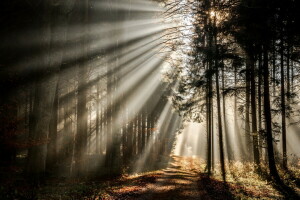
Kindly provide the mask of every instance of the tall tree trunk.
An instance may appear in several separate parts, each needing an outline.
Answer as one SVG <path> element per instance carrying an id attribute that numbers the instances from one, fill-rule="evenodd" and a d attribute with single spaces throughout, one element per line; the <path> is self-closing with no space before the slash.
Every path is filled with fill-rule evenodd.
<path id="1" fill-rule="evenodd" d="M 221 165 L 221 169 L 223 181 L 226 181 L 225 164 L 224 152 L 223 141 L 223 132 L 221 110 L 219 85 L 219 71 L 217 67 L 216 72 L 216 84 L 217 102 L 217 106 L 218 120 L 218 124 L 219 142 L 220 160 Z"/>
<path id="2" fill-rule="evenodd" d="M 95 138 L 96 142 L 96 146 L 95 153 L 98 154 L 100 153 L 100 137 L 99 133 L 100 125 L 100 88 L 99 83 L 100 85 L 99 81 L 96 84 L 96 122 L 95 127 L 96 133 Z M 99 80 L 99 79 L 99 75 L 97 79 Z"/>
<path id="3" fill-rule="evenodd" d="M 268 56 L 268 49 L 267 45 L 263 45 L 263 54 L 264 60 L 263 67 L 264 87 L 264 107 L 265 123 L 266 135 L 267 145 L 268 159 L 270 174 L 276 181 L 280 181 L 280 179 L 275 162 L 273 145 L 272 124 L 271 110 L 270 101 L 269 80 L 269 67 L 268 65 L 269 61 Z"/>
<path id="4" fill-rule="evenodd" d="M 78 60 L 83 60 L 86 62 L 80 62 L 78 72 L 78 84 L 77 121 L 77 133 L 75 139 L 75 165 L 74 176 L 82 176 L 86 171 L 85 165 L 86 165 L 87 140 L 88 124 L 87 98 L 87 83 L 88 79 L 87 68 L 88 48 L 87 47 L 88 39 L 87 32 L 89 9 L 89 0 L 83 0 L 78 3 L 79 14 L 80 20 L 80 24 L 82 29 L 81 32 L 83 32 L 79 42 L 79 48 L 81 52 L 78 56 Z"/>
<path id="5" fill-rule="evenodd" d="M 263 143 L 263 137 L 261 133 L 262 129 L 262 93 L 261 89 L 262 85 L 262 52 L 259 52 L 258 73 L 258 130 L 260 134 L 259 135 L 259 144 L 261 156 L 263 156 L 262 155 L 263 147 L 262 149 Z"/>
<path id="6" fill-rule="evenodd" d="M 142 137 L 141 136 L 142 142 L 141 147 L 142 149 L 142 154 L 145 149 L 146 135 L 146 113 L 147 115 L 146 111 L 146 107 L 144 107 L 142 114 L 142 122 L 141 120 L 142 124 L 142 133 L 141 131 Z"/>
<path id="7" fill-rule="evenodd" d="M 138 133 L 137 137 L 138 153 L 139 157 L 141 155 L 142 149 L 142 112 L 139 112 L 137 118 L 138 116 L 137 127 L 137 135 Z"/>
<path id="8" fill-rule="evenodd" d="M 210 127 L 211 125 L 210 129 L 211 133 L 210 132 L 211 136 L 211 167 L 212 171 L 214 171 L 215 161 L 214 154 L 215 156 L 214 149 L 215 149 L 214 146 L 215 146 L 214 143 L 215 143 L 214 138 L 215 137 L 214 132 L 215 129 L 214 124 L 214 108 L 213 91 L 213 83 L 211 78 L 210 86 L 211 84 L 210 92 L 211 90 L 210 94 L 211 92 L 210 101 Z"/>
<path id="9" fill-rule="evenodd" d="M 292 59 L 290 64 L 291 72 L 291 76 L 290 79 L 291 77 L 290 93 L 293 93 L 294 91 L 294 66 L 293 61 Z M 291 47 L 291 51 L 289 57 L 290 59 L 290 55 L 294 54 L 293 53 L 293 47 Z"/>
<path id="10" fill-rule="evenodd" d="M 221 170 L 222 174 L 222 177 L 224 182 L 226 181 L 225 162 L 224 152 L 223 133 L 222 117 L 221 112 L 221 102 L 219 84 L 220 86 L 219 79 L 219 68 L 220 66 L 219 61 L 221 56 L 219 55 L 218 40 L 217 35 L 218 35 L 216 27 L 216 15 L 214 16 L 213 25 L 213 36 L 215 52 L 215 61 L 214 59 L 215 75 L 216 93 L 217 113 L 218 129 L 219 143 L 220 163 Z M 215 1 L 213 1 L 213 5 L 215 5 Z"/>
<path id="11" fill-rule="evenodd" d="M 272 41 L 274 49 L 273 47 L 272 52 L 273 50 L 272 55 L 272 81 L 273 89 L 272 93 L 275 98 L 276 94 L 276 59 L 277 55 L 276 52 L 275 42 L 274 40 Z"/>
<path id="12" fill-rule="evenodd" d="M 247 161 L 250 161 L 251 159 L 251 153 L 248 153 L 252 151 L 251 144 L 250 124 L 250 85 L 251 81 L 250 74 L 250 66 L 246 63 L 246 94 L 245 111 L 245 132 L 246 144 L 247 152 L 246 157 Z"/>
<path id="13" fill-rule="evenodd" d="M 69 97 L 69 93 L 71 92 L 69 87 L 67 86 L 66 90 L 68 95 L 67 96 L 63 102 L 64 114 L 64 121 L 63 136 L 63 140 L 60 157 L 60 164 L 65 165 L 71 166 L 72 161 L 73 147 L 73 139 L 74 139 L 72 131 L 72 117 L 71 119 L 72 113 L 72 98 L 71 94 Z"/>
<path id="14" fill-rule="evenodd" d="M 112 70 L 110 66 L 108 64 L 107 68 L 108 74 L 109 74 L 107 78 L 107 107 L 106 116 L 105 116 L 107 121 L 106 128 L 106 149 L 105 166 L 110 169 L 112 164 L 112 142 L 113 138 L 112 133 L 113 135 L 112 128 L 112 87 L 113 83 L 112 76 Z"/>
<path id="15" fill-rule="evenodd" d="M 212 122 L 212 83 L 211 76 L 209 76 L 206 89 L 207 91 L 207 95 L 206 99 L 207 103 L 206 102 L 207 112 L 207 120 L 206 118 L 207 124 L 206 122 L 207 126 L 207 165 L 208 175 L 211 175 L 212 165 L 212 127 L 213 129 Z M 207 63 L 208 67 L 208 70 L 211 70 L 211 62 Z"/>
<path id="16" fill-rule="evenodd" d="M 253 146 L 253 149 L 254 161 L 256 165 L 256 167 L 259 167 L 260 163 L 259 156 L 258 137 L 257 126 L 256 105 L 256 92 L 255 73 L 255 65 L 253 55 L 248 55 L 248 64 L 251 71 L 250 76 L 251 74 L 251 99 L 252 125 Z"/>
<path id="17" fill-rule="evenodd" d="M 207 118 L 206 122 L 207 120 L 206 126 L 207 124 L 207 165 L 208 175 L 212 174 L 211 173 L 212 163 L 212 134 L 211 127 L 212 129 L 211 122 L 211 106 L 210 87 L 209 85 L 211 84 L 209 80 L 208 82 L 207 93 L 207 98 L 206 96 L 207 102 Z"/>
<path id="18" fill-rule="evenodd" d="M 57 161 L 57 133 L 58 115 L 59 104 L 58 99 L 58 88 L 56 91 L 53 108 L 52 115 L 50 123 L 49 132 L 49 141 L 47 149 L 47 156 L 46 165 L 47 171 L 51 170 L 56 163 Z"/>
<path id="19" fill-rule="evenodd" d="M 291 90 L 291 85 L 290 70 L 291 66 L 290 65 L 290 46 L 288 43 L 287 48 L 287 58 L 286 63 L 287 69 L 286 67 L 287 75 L 287 82 L 286 80 L 287 86 L 287 94 L 289 95 L 288 98 L 289 96 L 288 100 L 287 98 L 288 102 L 289 105 L 290 94 Z"/>
<path id="20" fill-rule="evenodd" d="M 281 75 L 281 105 L 282 129 L 282 150 L 283 156 L 282 165 L 284 169 L 287 169 L 287 158 L 286 141 L 286 113 L 285 104 L 286 106 L 285 99 L 285 83 L 284 64 L 284 45 L 283 38 L 281 38 L 280 57 Z M 287 81 L 289 81 L 288 79 Z"/>
<path id="21" fill-rule="evenodd" d="M 230 140 L 227 124 L 226 109 L 226 100 L 224 92 L 225 90 L 225 80 L 224 69 L 224 65 L 222 68 L 222 100 L 223 106 L 222 104 L 223 112 L 223 116 L 224 128 L 225 142 L 228 156 L 228 160 L 232 160 L 234 159 L 232 146 Z"/>

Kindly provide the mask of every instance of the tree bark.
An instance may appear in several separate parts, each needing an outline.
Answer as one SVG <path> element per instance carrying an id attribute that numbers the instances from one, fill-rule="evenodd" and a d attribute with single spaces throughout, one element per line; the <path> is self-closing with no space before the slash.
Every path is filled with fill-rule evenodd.
<path id="1" fill-rule="evenodd" d="M 217 102 L 217 106 L 218 120 L 218 124 L 219 142 L 220 160 L 221 165 L 221 169 L 223 181 L 226 181 L 225 164 L 224 152 L 223 141 L 223 130 L 222 125 L 221 110 L 219 85 L 219 71 L 217 67 L 216 72 L 216 84 Z"/>
<path id="2" fill-rule="evenodd" d="M 251 144 L 250 124 L 250 85 L 251 83 L 250 70 L 249 66 L 250 67 L 246 62 L 246 92 L 245 90 L 246 95 L 245 110 L 245 129 L 246 147 L 247 151 L 246 154 L 246 158 L 249 162 L 251 159 L 251 153 L 248 153 L 252 151 Z"/>
<path id="3" fill-rule="evenodd" d="M 272 124 L 271 110 L 270 101 L 269 80 L 269 69 L 268 62 L 269 64 L 268 53 L 268 49 L 267 45 L 264 45 L 263 50 L 263 54 L 264 60 L 263 67 L 264 87 L 264 105 L 265 125 L 266 132 L 267 148 L 270 174 L 275 180 L 279 182 L 280 180 L 275 162 L 273 145 Z"/>
<path id="4" fill-rule="evenodd" d="M 253 145 L 253 149 L 254 161 L 256 165 L 256 167 L 259 167 L 260 163 L 259 155 L 258 138 L 257 126 L 256 103 L 256 92 L 255 73 L 255 65 L 253 55 L 248 55 L 248 64 L 250 65 L 251 75 L 250 73 L 251 79 L 251 99 L 252 125 L 252 129 Z"/>
<path id="5" fill-rule="evenodd" d="M 56 89 L 56 91 L 53 108 L 52 115 L 50 123 L 49 132 L 49 143 L 47 149 L 47 158 L 46 165 L 47 171 L 53 169 L 53 166 L 56 164 L 57 160 L 57 133 L 58 115 L 58 103 L 59 105 L 58 98 L 58 92 Z"/>
<path id="6" fill-rule="evenodd" d="M 74 176 L 82 176 L 86 171 L 85 165 L 86 165 L 87 140 L 88 119 L 87 102 L 87 79 L 88 81 L 87 72 L 87 62 L 80 62 L 78 68 L 79 66 L 78 73 L 78 83 L 77 106 L 77 133 L 75 137 L 75 157 Z M 79 21 L 82 29 L 81 30 L 82 34 L 81 35 L 78 48 L 80 49 L 80 54 L 79 52 L 78 59 L 86 58 L 83 60 L 87 60 L 88 54 L 88 49 L 87 45 L 88 41 L 88 32 L 87 32 L 89 9 L 89 0 L 83 0 L 77 4 L 79 11 Z"/>
<path id="7" fill-rule="evenodd" d="M 285 97 L 285 83 L 284 64 L 284 45 L 283 38 L 281 38 L 280 57 L 280 62 L 281 72 L 280 70 L 281 78 L 281 109 L 282 135 L 282 150 L 283 156 L 282 161 L 282 165 L 284 169 L 287 169 L 287 159 L 286 140 L 286 113 L 285 104 L 286 106 Z M 288 79 L 287 81 L 289 81 Z"/>

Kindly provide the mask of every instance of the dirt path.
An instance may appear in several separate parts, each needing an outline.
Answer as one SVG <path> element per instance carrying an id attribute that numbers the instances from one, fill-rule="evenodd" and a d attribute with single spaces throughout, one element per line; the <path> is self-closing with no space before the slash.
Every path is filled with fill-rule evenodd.
<path id="1" fill-rule="evenodd" d="M 199 176 L 196 172 L 196 167 L 193 159 L 188 158 L 184 159 L 177 157 L 173 157 L 173 161 L 167 169 L 163 170 L 164 174 L 159 178 L 157 179 L 156 183 L 148 187 L 147 189 L 149 193 L 148 198 L 143 197 L 140 199 L 168 199 L 172 200 L 183 199 L 199 199 L 204 195 L 200 191 L 198 187 L 197 182 L 199 180 Z"/>
<path id="2" fill-rule="evenodd" d="M 198 184 L 199 176 L 197 172 L 197 168 L 198 164 L 195 163 L 195 159 L 191 158 L 185 158 L 173 156 L 168 168 L 161 171 L 161 174 L 157 174 L 155 179 L 152 183 L 148 181 L 141 187 L 137 187 L 137 184 L 126 187 L 121 188 L 112 195 L 116 197 L 112 199 L 123 199 L 148 200 L 157 199 L 162 200 L 197 199 L 208 199 L 204 197 L 206 196 L 205 191 L 200 189 Z M 120 192 L 122 193 L 120 196 Z"/>
<path id="3" fill-rule="evenodd" d="M 105 200 L 191 200 L 195 199 L 214 200 L 254 199 L 285 199 L 278 191 L 273 188 L 271 184 L 259 178 L 257 174 L 251 173 L 251 170 L 244 170 L 240 171 L 237 167 L 235 173 L 235 178 L 228 179 L 226 184 L 221 180 L 215 177 L 208 177 L 200 168 L 200 162 L 196 158 L 173 156 L 167 168 L 163 170 L 127 177 L 120 182 L 115 184 L 111 189 L 107 190 L 108 198 L 99 198 Z"/>

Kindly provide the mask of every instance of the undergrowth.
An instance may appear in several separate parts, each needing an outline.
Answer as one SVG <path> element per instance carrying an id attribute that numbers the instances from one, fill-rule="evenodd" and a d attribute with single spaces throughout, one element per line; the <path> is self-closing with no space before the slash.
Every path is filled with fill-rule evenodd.
<path id="1" fill-rule="evenodd" d="M 226 175 L 226 184 L 223 183 L 221 173 L 219 169 L 220 168 L 219 164 L 215 165 L 215 169 L 213 175 L 209 177 L 204 173 L 200 171 L 200 178 L 199 182 L 206 182 L 203 184 L 214 199 L 221 199 L 222 195 L 229 197 L 227 199 L 293 199 L 298 198 L 289 196 L 290 195 L 287 191 L 283 191 L 270 177 L 268 171 L 268 166 L 264 162 L 261 166 L 261 170 L 257 171 L 254 164 L 249 162 L 231 161 L 232 162 L 227 162 L 226 167 L 227 174 Z M 286 187 L 298 194 L 300 193 L 299 186 L 299 180 L 300 168 L 297 166 L 291 166 L 288 171 L 284 170 L 278 165 L 278 170 L 281 178 Z"/>

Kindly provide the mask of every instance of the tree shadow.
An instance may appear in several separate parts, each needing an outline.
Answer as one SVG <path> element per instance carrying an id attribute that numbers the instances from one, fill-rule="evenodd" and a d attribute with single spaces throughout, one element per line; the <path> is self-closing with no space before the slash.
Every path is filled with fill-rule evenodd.
<path id="1" fill-rule="evenodd" d="M 300 199 L 300 197 L 298 193 L 290 186 L 285 183 L 282 179 L 276 180 L 273 179 L 266 170 L 261 170 L 260 172 L 260 176 L 265 180 L 271 183 L 274 188 L 282 195 L 284 199 Z M 295 179 L 299 181 L 300 180 L 299 179 L 293 176 L 292 172 L 287 170 L 286 173 L 287 173 L 292 176 L 290 177 L 289 178 L 289 179 L 294 177 Z M 299 187 L 299 185 L 298 186 L 296 182 L 297 187 Z M 298 181 L 298 185 L 299 183 Z"/>
<path id="2" fill-rule="evenodd" d="M 283 171 L 286 173 L 284 174 L 288 175 L 288 178 L 295 183 L 296 186 L 300 188 L 300 178 L 295 175 L 293 171 L 287 169 Z"/>
<path id="3" fill-rule="evenodd" d="M 201 173 L 199 175 L 200 177 L 198 181 L 198 186 L 200 191 L 201 190 L 205 192 L 204 197 L 206 198 L 204 199 L 223 200 L 234 200 L 235 198 L 233 194 L 231 192 L 230 185 L 221 181 L 208 176 L 207 174 Z"/>

